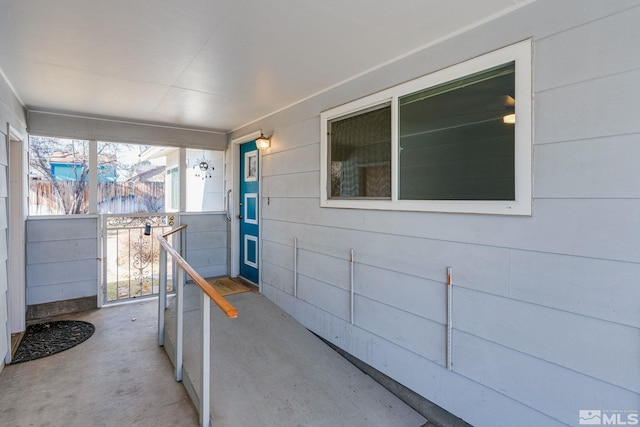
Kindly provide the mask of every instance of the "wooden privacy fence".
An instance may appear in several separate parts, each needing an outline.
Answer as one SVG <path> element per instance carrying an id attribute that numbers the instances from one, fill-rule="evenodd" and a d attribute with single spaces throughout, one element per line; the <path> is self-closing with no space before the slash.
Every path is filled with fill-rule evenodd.
<path id="1" fill-rule="evenodd" d="M 158 212 L 164 210 L 164 182 L 99 182 L 97 188 L 98 213 L 124 213 L 147 212 Z M 30 214 L 51 215 L 88 212 L 89 194 L 89 187 L 74 181 L 57 181 L 55 185 L 58 189 L 54 187 L 54 182 L 31 179 L 29 187 Z"/>

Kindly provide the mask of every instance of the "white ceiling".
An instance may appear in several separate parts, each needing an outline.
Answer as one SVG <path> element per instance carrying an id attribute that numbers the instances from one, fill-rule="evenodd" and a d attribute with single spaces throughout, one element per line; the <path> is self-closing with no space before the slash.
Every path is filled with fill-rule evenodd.
<path id="1" fill-rule="evenodd" d="M 526 0 L 118 0 L 0 0 L 0 68 L 21 100 L 28 108 L 225 131 L 234 129 L 437 40 L 531 2 Z"/>

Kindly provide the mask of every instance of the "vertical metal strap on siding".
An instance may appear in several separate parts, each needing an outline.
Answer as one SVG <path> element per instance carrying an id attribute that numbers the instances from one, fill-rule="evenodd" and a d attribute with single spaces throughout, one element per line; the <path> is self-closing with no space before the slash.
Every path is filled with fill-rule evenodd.
<path id="1" fill-rule="evenodd" d="M 452 275 L 452 267 L 448 267 L 447 270 L 447 344 L 446 348 L 447 352 L 446 357 L 446 364 L 448 370 L 452 370 L 452 332 L 453 328 L 452 321 L 452 290 L 453 286 Z"/>
<path id="2" fill-rule="evenodd" d="M 353 247 L 350 251 L 350 320 L 351 324 L 354 324 L 354 298 L 355 294 L 354 289 L 354 252 Z"/>
<path id="3" fill-rule="evenodd" d="M 293 264 L 294 274 L 294 280 L 293 287 L 294 297 L 297 298 L 297 276 L 298 278 L 297 268 L 298 260 L 297 262 L 298 250 L 298 239 L 294 237 L 294 260 Z"/>
<path id="4" fill-rule="evenodd" d="M 200 425 L 204 427 L 210 427 L 210 384 L 211 380 L 210 375 L 211 364 L 210 357 L 210 334 L 211 330 L 210 319 L 210 298 L 204 292 L 200 292 L 202 331 L 202 336 L 201 383 L 200 406 Z"/>
<path id="5" fill-rule="evenodd" d="M 158 346 L 164 346 L 164 332 L 167 289 L 167 252 L 160 244 L 159 265 L 159 297 L 158 312 Z"/>

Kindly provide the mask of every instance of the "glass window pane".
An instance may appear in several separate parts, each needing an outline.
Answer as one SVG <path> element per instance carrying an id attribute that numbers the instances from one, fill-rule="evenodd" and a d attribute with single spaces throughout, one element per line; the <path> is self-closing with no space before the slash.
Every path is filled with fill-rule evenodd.
<path id="1" fill-rule="evenodd" d="M 511 63 L 399 98 L 399 198 L 407 200 L 515 200 L 514 140 L 514 123 L 506 123 L 505 117 L 515 112 L 515 63 Z"/>
<path id="2" fill-rule="evenodd" d="M 179 210 L 180 204 L 180 174 L 177 167 L 173 167 L 175 168 L 168 169 L 165 178 L 166 187 L 165 188 L 165 202 L 167 207 L 166 210 L 169 211 L 175 211 Z"/>
<path id="3" fill-rule="evenodd" d="M 163 156 L 150 157 L 143 154 L 150 148 L 142 145 L 118 143 L 99 142 L 97 146 L 98 154 L 98 189 L 97 200 L 99 213 L 123 213 L 160 212 L 164 210 L 164 194 L 165 160 Z"/>
<path id="4" fill-rule="evenodd" d="M 29 215 L 49 215 L 86 214 L 88 210 L 89 152 L 89 142 L 84 140 L 76 140 L 57 138 L 31 136 L 29 140 Z"/>
<path id="5" fill-rule="evenodd" d="M 186 211 L 191 212 L 220 211 L 224 210 L 223 178 L 224 152 L 198 149 L 186 149 L 187 160 L 186 179 Z"/>
<path id="6" fill-rule="evenodd" d="M 390 102 L 372 109 L 329 121 L 329 155 L 330 188 L 328 192 L 331 198 L 375 198 L 390 199 L 391 195 L 391 109 Z"/>

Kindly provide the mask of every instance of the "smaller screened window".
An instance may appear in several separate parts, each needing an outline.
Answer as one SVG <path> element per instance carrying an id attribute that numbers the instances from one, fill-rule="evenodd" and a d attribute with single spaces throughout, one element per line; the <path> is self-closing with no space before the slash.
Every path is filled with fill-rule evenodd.
<path id="1" fill-rule="evenodd" d="M 321 207 L 522 215 L 531 215 L 531 40 L 526 40 L 326 111 L 321 114 Z"/>
<path id="2" fill-rule="evenodd" d="M 330 177 L 330 198 L 352 198 L 391 199 L 391 108 L 390 103 L 386 103 L 356 114 L 340 117 L 329 121 L 328 135 L 330 147 L 329 173 Z"/>

